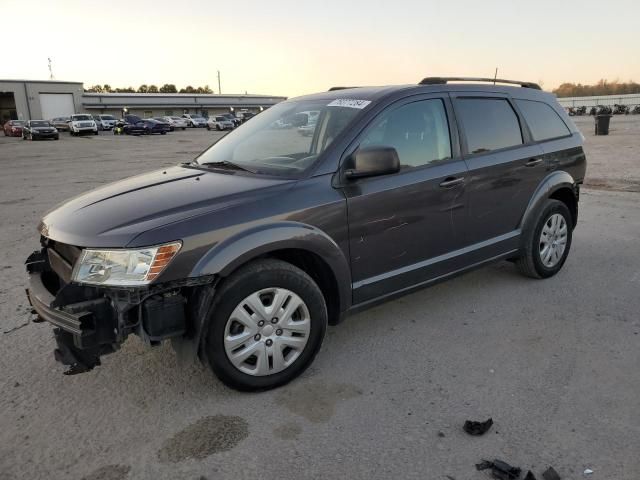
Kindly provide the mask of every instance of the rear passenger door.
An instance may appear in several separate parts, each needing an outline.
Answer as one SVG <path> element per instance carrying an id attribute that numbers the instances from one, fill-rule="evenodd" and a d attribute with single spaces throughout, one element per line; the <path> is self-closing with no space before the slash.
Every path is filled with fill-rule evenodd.
<path id="1" fill-rule="evenodd" d="M 497 255 L 517 247 L 520 221 L 532 195 L 545 174 L 545 167 L 540 146 L 531 142 L 531 135 L 510 98 L 505 94 L 459 93 L 452 94 L 456 116 L 459 125 L 463 155 L 469 170 L 467 186 L 469 201 L 467 225 L 467 241 L 470 246 L 482 243 L 485 258 Z"/>

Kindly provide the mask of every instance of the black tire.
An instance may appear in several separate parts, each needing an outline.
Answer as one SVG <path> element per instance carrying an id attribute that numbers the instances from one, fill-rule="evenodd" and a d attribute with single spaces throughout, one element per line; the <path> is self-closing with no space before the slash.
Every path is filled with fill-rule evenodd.
<path id="1" fill-rule="evenodd" d="M 521 254 L 515 263 L 520 273 L 528 277 L 539 279 L 544 278 L 548 278 L 558 273 L 564 264 L 569 253 L 572 241 L 573 223 L 571 214 L 565 203 L 557 200 L 549 199 L 541 208 L 536 216 L 529 223 L 524 229 L 522 238 L 523 242 L 522 250 Z M 547 222 L 553 214 L 559 214 L 563 217 L 567 227 L 566 245 L 563 254 L 557 263 L 552 267 L 548 267 L 543 264 L 540 253 L 540 239 L 542 230 Z"/>
<path id="2" fill-rule="evenodd" d="M 99 132 L 96 130 L 94 133 L 94 135 L 99 135 Z"/>
<path id="3" fill-rule="evenodd" d="M 207 131 L 210 131 L 211 129 L 211 128 L 208 124 L 206 127 Z"/>
<path id="4" fill-rule="evenodd" d="M 162 131 L 161 134 L 162 135 L 166 135 L 166 131 Z"/>
<path id="5" fill-rule="evenodd" d="M 252 262 L 241 268 L 226 279 L 217 291 L 210 309 L 211 315 L 207 320 L 203 353 L 215 375 L 229 387 L 244 391 L 266 390 L 286 384 L 301 374 L 313 361 L 320 348 L 326 331 L 327 321 L 327 312 L 325 300 L 322 293 L 312 278 L 303 271 L 287 262 L 271 259 Z M 310 331 L 308 341 L 299 357 L 289 366 L 280 372 L 263 376 L 255 376 L 242 372 L 233 365 L 227 356 L 224 346 L 224 335 L 227 322 L 235 307 L 248 296 L 259 290 L 274 287 L 285 288 L 298 295 L 307 306 L 311 320 Z"/>
<path id="6" fill-rule="evenodd" d="M 58 135 L 54 137 L 54 140 L 58 141 L 59 139 L 59 135 Z"/>

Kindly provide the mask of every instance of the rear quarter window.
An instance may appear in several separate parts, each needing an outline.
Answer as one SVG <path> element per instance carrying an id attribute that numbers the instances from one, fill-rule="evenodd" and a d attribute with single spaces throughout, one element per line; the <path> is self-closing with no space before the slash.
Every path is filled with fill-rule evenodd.
<path id="1" fill-rule="evenodd" d="M 541 141 L 570 135 L 570 130 L 551 106 L 543 102 L 528 100 L 516 100 L 516 103 L 531 131 L 534 140 Z"/>
<path id="2" fill-rule="evenodd" d="M 456 103 L 456 112 L 460 117 L 466 139 L 468 153 L 475 154 L 521 145 L 523 142 L 520 124 L 517 116 L 510 103 L 505 98 L 457 98 Z"/>

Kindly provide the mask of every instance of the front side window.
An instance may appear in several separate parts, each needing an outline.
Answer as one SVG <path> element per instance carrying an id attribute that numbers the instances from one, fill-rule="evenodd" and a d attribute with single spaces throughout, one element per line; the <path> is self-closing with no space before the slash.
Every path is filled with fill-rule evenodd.
<path id="1" fill-rule="evenodd" d="M 571 135 L 569 129 L 556 112 L 548 105 L 542 102 L 526 100 L 516 100 L 516 104 L 524 116 L 526 122 L 530 129 L 533 136 L 534 140 L 539 141 Z"/>
<path id="2" fill-rule="evenodd" d="M 456 101 L 457 113 L 460 117 L 467 142 L 467 149 L 469 154 L 476 154 L 523 144 L 522 134 L 519 121 L 515 112 L 507 100 L 500 98 L 458 98 Z"/>
<path id="3" fill-rule="evenodd" d="M 361 106 L 355 107 L 344 106 L 339 102 L 334 102 L 330 99 L 323 100 L 295 100 L 280 103 L 228 134 L 197 158 L 197 162 L 201 165 L 224 162 L 232 162 L 250 171 L 278 176 L 295 177 L 311 166 L 341 132 L 345 130 L 362 110 Z M 315 131 L 308 135 L 299 135 L 298 128 L 309 125 L 309 114 L 312 110 L 318 112 Z"/>
<path id="4" fill-rule="evenodd" d="M 451 158 L 451 145 L 447 117 L 442 99 L 428 99 L 407 104 L 388 112 L 383 112 L 367 130 L 359 147 L 376 146 L 389 146 L 395 148 L 399 156 L 401 167 L 416 167 L 447 160 Z"/>

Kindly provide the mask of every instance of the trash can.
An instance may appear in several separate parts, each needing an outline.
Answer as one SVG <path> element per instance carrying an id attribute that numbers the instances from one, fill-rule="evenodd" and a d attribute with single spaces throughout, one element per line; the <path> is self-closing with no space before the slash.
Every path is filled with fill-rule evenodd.
<path id="1" fill-rule="evenodd" d="M 613 116 L 610 114 L 599 114 L 595 116 L 595 135 L 608 135 L 609 131 L 610 118 Z"/>

